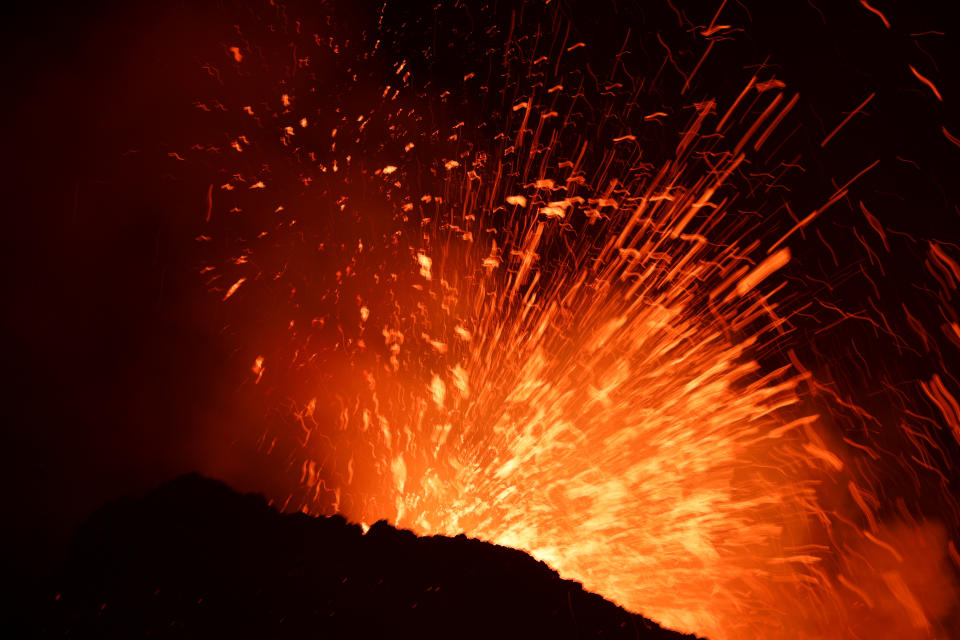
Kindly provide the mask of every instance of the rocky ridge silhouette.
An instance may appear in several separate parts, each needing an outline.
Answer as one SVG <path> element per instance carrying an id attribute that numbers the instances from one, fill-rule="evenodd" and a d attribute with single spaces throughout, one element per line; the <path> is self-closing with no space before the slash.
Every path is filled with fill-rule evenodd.
<path id="1" fill-rule="evenodd" d="M 279 513 L 259 494 L 241 495 L 218 481 L 186 474 L 138 497 L 125 498 L 102 507 L 78 529 L 66 563 L 54 574 L 40 610 L 30 615 L 32 636 L 66 638 L 342 638 L 351 637 L 486 638 L 640 638 L 644 640 L 675 640 L 695 638 L 666 630 L 583 589 L 580 583 L 561 579 L 555 571 L 523 552 L 464 537 L 421 537 L 379 521 L 366 532 L 338 516 L 324 517 Z"/>

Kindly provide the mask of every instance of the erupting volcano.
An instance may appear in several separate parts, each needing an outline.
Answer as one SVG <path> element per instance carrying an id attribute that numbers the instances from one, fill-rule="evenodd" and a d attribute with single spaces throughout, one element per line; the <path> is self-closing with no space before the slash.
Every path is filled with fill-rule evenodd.
<path id="1" fill-rule="evenodd" d="M 342 516 L 366 528 L 381 519 L 421 535 L 463 535 L 525 551 L 585 588 L 670 628 L 711 638 L 951 638 L 960 626 L 960 512 L 956 499 L 960 414 L 958 379 L 960 240 L 956 193 L 929 166 L 956 166 L 960 145 L 942 111 L 954 86 L 946 63 L 923 48 L 953 34 L 913 31 L 909 17 L 861 0 L 840 8 L 803 3 L 589 3 L 542 0 L 495 2 L 278 3 L 272 0 L 219 7 L 215 38 L 197 47 L 198 87 L 189 144 L 164 143 L 171 173 L 206 187 L 196 198 L 195 264 L 224 333 L 250 371 L 236 398 L 258 425 L 223 435 L 224 445 L 245 440 L 259 452 L 249 480 L 282 510 Z M 835 65 L 804 54 L 824 33 L 834 38 Z M 882 135 L 889 126 L 922 129 L 927 137 L 903 150 L 906 134 Z M 911 193 L 936 193 L 920 205 Z M 798 31 L 770 31 L 774 21 Z"/>
<path id="2" fill-rule="evenodd" d="M 578 18 L 558 3 L 528 3 L 516 8 L 438 6 L 436 19 L 415 9 L 382 7 L 383 28 L 351 39 L 339 30 L 334 7 L 326 30 L 272 10 L 261 19 L 278 20 L 263 43 L 241 24 L 227 49 L 233 57 L 211 72 L 226 89 L 216 103 L 196 105 L 227 123 L 210 129 L 231 140 L 210 152 L 212 167 L 223 164 L 208 194 L 209 233 L 198 239 L 223 252 L 202 271 L 239 323 L 257 322 L 241 343 L 258 351 L 251 370 L 278 422 L 263 434 L 263 452 L 296 472 L 299 489 L 283 497 L 285 507 L 339 513 L 366 524 L 384 518 L 422 534 L 469 535 L 527 551 L 589 588 L 669 626 L 718 638 L 771 637 L 803 630 L 811 637 L 846 628 L 853 634 L 893 626 L 925 638 L 955 595 L 944 528 L 885 506 L 910 487 L 885 487 L 872 469 L 894 462 L 870 432 L 900 428 L 914 450 L 906 469 L 933 468 L 941 431 L 957 416 L 944 370 L 918 387 L 943 410 L 936 423 L 886 424 L 849 400 L 841 380 L 819 378 L 810 362 L 806 315 L 818 316 L 817 331 L 843 320 L 904 343 L 885 315 L 841 308 L 806 270 L 812 252 L 832 251 L 829 241 L 816 238 L 819 219 L 844 206 L 858 212 L 859 270 L 890 242 L 856 184 L 880 162 L 870 159 L 822 187 L 822 203 L 810 212 L 791 205 L 790 178 L 804 169 L 783 128 L 797 126 L 790 115 L 802 97 L 769 66 L 719 71 L 742 79 L 742 87 L 721 99 L 696 88 L 738 27 L 722 5 L 705 25 L 679 19 L 698 64 L 685 70 L 660 32 L 651 44 L 642 40 L 650 19 L 623 33 L 599 34 L 621 46 L 579 40 Z M 929 240 L 928 264 L 946 302 L 960 275 L 954 248 Z M 955 309 L 944 303 L 942 338 L 920 329 L 928 347 L 956 337 Z M 846 410 L 862 425 L 845 429 L 821 413 Z M 273 76 L 272 93 L 243 95 L 262 75 Z M 413 55 L 411 41 L 436 42 Z M 837 127 L 819 141 L 826 154 Z M 634 52 L 657 45 L 650 61 Z M 835 267 L 847 278 L 849 255 Z"/>

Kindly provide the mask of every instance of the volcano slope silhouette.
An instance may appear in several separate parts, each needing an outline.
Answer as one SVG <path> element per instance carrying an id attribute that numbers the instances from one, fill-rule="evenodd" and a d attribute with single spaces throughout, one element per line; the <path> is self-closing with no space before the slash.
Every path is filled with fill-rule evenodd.
<path id="1" fill-rule="evenodd" d="M 77 532 L 67 560 L 52 578 L 51 590 L 35 617 L 34 635 L 63 638 L 357 638 L 366 637 L 471 638 L 631 638 L 677 640 L 691 637 L 668 631 L 583 589 L 579 583 L 560 579 L 556 572 L 522 552 L 464 537 L 419 537 L 379 521 L 366 532 L 340 518 L 277 513 L 260 495 L 240 495 L 222 483 L 196 475 L 181 476 L 140 497 L 122 499 L 98 510 Z"/>

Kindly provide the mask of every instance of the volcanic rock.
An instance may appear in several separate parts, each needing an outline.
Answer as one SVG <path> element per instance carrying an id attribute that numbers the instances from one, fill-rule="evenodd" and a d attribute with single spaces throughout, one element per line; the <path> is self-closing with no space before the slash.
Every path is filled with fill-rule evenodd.
<path id="1" fill-rule="evenodd" d="M 139 497 L 126 498 L 101 508 L 77 531 L 67 560 L 54 577 L 40 609 L 31 615 L 32 636 L 64 638 L 336 638 L 359 637 L 477 638 L 630 638 L 674 640 L 694 638 L 670 631 L 582 589 L 581 583 L 561 579 L 555 571 L 523 552 L 459 536 L 421 537 L 379 521 L 366 532 L 340 517 L 313 517 L 302 514 L 280 514 L 260 495 L 241 495 L 220 482 L 196 475 L 181 476 Z"/>

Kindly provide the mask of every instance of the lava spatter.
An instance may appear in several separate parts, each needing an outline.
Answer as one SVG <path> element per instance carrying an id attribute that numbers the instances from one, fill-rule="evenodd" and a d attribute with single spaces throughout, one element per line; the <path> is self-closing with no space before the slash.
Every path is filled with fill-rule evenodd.
<path id="1" fill-rule="evenodd" d="M 803 96 L 770 65 L 731 67 L 736 86 L 717 87 L 723 47 L 752 23 L 723 2 L 698 24 L 667 3 L 661 30 L 595 29 L 562 3 L 526 2 L 513 7 L 440 3 L 431 14 L 387 4 L 352 22 L 348 8 L 266 7 L 242 16 L 212 71 L 212 95 L 197 102 L 219 142 L 199 144 L 190 159 L 217 177 L 208 192 L 203 277 L 229 312 L 238 343 L 251 352 L 252 381 L 272 418 L 262 437 L 263 454 L 288 469 L 291 490 L 277 499 L 289 508 L 340 513 L 365 524 L 383 518 L 421 534 L 466 534 L 528 551 L 570 578 L 665 625 L 715 638 L 864 637 L 878 632 L 937 638 L 956 605 L 957 511 L 948 475 L 957 426 L 956 382 L 943 363 L 960 342 L 953 298 L 960 276 L 956 244 L 930 240 L 924 254 L 940 328 L 902 308 L 860 308 L 831 294 L 852 280 L 877 289 L 891 248 L 887 232 L 857 190 L 880 160 L 868 159 L 823 184 L 821 199 L 801 213 L 789 190 L 794 174 L 805 170 L 796 146 Z M 920 341 L 939 366 L 922 380 L 895 379 L 879 354 L 861 370 L 856 346 L 826 354 L 818 341 L 847 341 L 843 322 L 861 325 L 902 350 Z M 842 263 L 818 225 L 842 206 L 857 212 L 851 233 L 863 256 Z M 877 96 L 872 92 L 854 111 L 837 116 L 810 145 L 828 154 Z M 947 508 L 936 513 L 920 499 L 931 485 Z M 864 18 L 888 29 L 887 15 L 863 2 Z M 869 406 L 878 391 L 893 399 L 881 408 Z M 909 69 L 942 99 L 931 80 Z"/>

